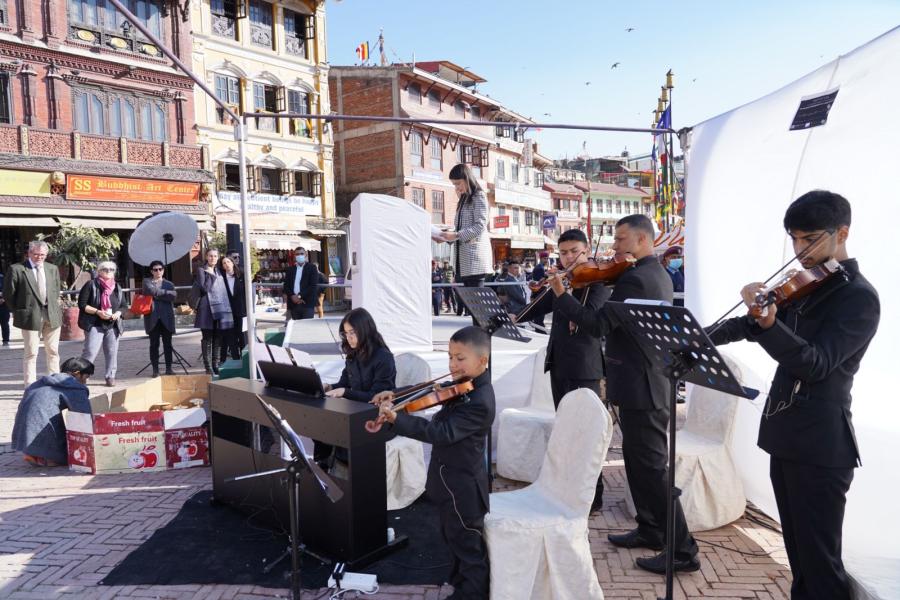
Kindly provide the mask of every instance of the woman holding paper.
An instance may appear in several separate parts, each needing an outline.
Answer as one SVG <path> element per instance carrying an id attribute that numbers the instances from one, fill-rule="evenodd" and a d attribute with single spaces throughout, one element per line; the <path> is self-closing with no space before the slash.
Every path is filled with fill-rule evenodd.
<path id="1" fill-rule="evenodd" d="M 484 192 L 469 167 L 464 164 L 457 164 L 451 169 L 449 177 L 459 198 L 455 221 L 456 231 L 444 232 L 439 237 L 435 236 L 435 240 L 455 243 L 456 273 L 456 280 L 462 282 L 465 287 L 482 287 L 487 273 L 492 272 L 492 251 L 487 227 L 488 219 L 488 203 Z"/>

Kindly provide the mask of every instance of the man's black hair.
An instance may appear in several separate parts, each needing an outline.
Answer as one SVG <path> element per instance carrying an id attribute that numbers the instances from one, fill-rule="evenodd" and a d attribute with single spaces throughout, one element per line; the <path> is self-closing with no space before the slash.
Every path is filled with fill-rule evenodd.
<path id="1" fill-rule="evenodd" d="M 631 228 L 640 230 L 648 234 L 652 241 L 655 236 L 655 232 L 651 221 L 647 216 L 640 214 L 633 214 L 624 217 L 617 221 L 616 227 L 626 225 Z"/>
<path id="2" fill-rule="evenodd" d="M 851 222 L 851 207 L 849 202 L 841 195 L 825 190 L 814 190 L 804 194 L 791 203 L 785 213 L 783 223 L 785 230 L 797 230 L 807 232 L 823 230 L 833 231 L 843 225 L 849 226 Z"/>
<path id="3" fill-rule="evenodd" d="M 82 357 L 72 357 L 63 362 L 59 370 L 64 373 L 74 374 L 76 372 L 84 375 L 93 376 L 95 369 L 93 363 Z"/>
<path id="4" fill-rule="evenodd" d="M 490 336 L 483 330 L 475 326 L 467 326 L 457 331 L 451 336 L 450 341 L 462 344 L 470 347 L 483 356 L 490 356 L 491 347 Z"/>
<path id="5" fill-rule="evenodd" d="M 571 229 L 562 233 L 558 239 L 558 245 L 564 242 L 574 241 L 583 243 L 588 244 L 587 236 L 584 232 L 579 229 Z"/>

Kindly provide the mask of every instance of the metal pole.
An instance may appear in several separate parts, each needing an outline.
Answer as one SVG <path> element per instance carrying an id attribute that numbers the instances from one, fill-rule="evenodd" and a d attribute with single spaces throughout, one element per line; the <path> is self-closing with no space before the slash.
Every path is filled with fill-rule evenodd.
<path id="1" fill-rule="evenodd" d="M 235 125 L 235 136 L 238 144 L 241 208 L 242 248 L 242 262 L 244 266 L 244 289 L 247 311 L 248 380 L 257 380 L 256 361 L 256 327 L 255 310 L 256 304 L 252 276 L 251 247 L 248 204 L 247 197 L 247 185 L 246 132 L 246 125 L 245 118 L 241 117 Z"/>

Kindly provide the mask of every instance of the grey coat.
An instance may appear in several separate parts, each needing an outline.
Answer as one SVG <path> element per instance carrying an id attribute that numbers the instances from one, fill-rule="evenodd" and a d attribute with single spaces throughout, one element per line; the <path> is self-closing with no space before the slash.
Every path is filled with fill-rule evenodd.
<path id="1" fill-rule="evenodd" d="M 174 333 L 176 328 L 173 304 L 177 294 L 174 285 L 166 279 L 162 279 L 160 283 L 156 283 L 152 278 L 144 278 L 142 286 L 142 294 L 153 298 L 152 309 L 151 313 L 143 316 L 145 332 L 149 334 L 160 321 L 164 328 L 170 332 Z"/>
<path id="2" fill-rule="evenodd" d="M 215 329 L 215 322 L 210 305 L 208 295 L 215 284 L 216 279 L 221 275 L 216 268 L 215 274 L 211 274 L 202 268 L 196 271 L 190 295 L 189 302 L 195 311 L 195 321 L 194 326 L 201 329 Z"/>
<path id="3" fill-rule="evenodd" d="M 488 227 L 488 205 L 486 197 L 483 191 L 477 191 L 470 201 L 465 201 L 461 198 L 457 208 L 455 223 L 459 238 L 455 243 L 456 263 L 457 272 L 460 277 L 481 276 L 493 272 L 493 257 Z"/>
<path id="4" fill-rule="evenodd" d="M 66 430 L 61 413 L 62 409 L 68 409 L 74 412 L 91 413 L 88 388 L 68 373 L 56 373 L 43 377 L 28 387 L 17 409 L 12 435 L 12 444 L 14 449 L 33 456 L 41 457 L 60 464 L 67 464 Z"/>

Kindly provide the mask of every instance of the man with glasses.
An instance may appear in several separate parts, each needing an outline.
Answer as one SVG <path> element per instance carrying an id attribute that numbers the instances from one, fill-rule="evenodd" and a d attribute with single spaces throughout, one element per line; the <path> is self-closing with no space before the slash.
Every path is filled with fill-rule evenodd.
<path id="1" fill-rule="evenodd" d="M 47 372 L 51 374 L 60 372 L 58 347 L 61 322 L 61 312 L 59 303 L 60 285 L 59 269 L 46 261 L 49 249 L 48 243 L 41 241 L 32 241 L 28 247 L 28 257 L 24 262 L 12 265 L 4 278 L 3 296 L 13 316 L 13 325 L 21 330 L 24 344 L 23 361 L 24 384 L 26 388 L 37 379 L 37 360 L 39 339 L 42 337 L 47 360 Z"/>

